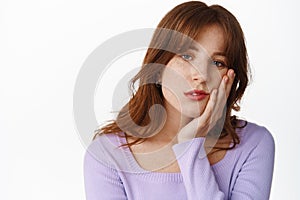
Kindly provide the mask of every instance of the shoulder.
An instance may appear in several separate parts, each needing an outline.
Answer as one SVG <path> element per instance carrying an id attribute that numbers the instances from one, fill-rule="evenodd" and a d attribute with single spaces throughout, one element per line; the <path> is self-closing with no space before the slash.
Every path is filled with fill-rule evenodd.
<path id="1" fill-rule="evenodd" d="M 121 136 L 125 134 L 122 133 L 111 133 L 107 134 L 103 134 L 99 135 L 91 142 L 90 146 L 99 145 L 100 143 L 102 147 L 104 145 L 106 148 L 108 145 L 112 145 L 116 147 L 117 147 L 121 145 Z"/>
<path id="2" fill-rule="evenodd" d="M 270 131 L 264 126 L 251 122 L 243 120 L 239 120 L 239 124 L 242 125 L 246 125 L 242 128 L 237 128 L 236 130 L 238 134 L 240 137 L 240 142 L 239 146 L 242 147 L 250 149 L 251 149 L 263 146 L 261 147 L 265 149 L 265 150 L 274 151 L 275 145 L 274 138 Z"/>
<path id="3" fill-rule="evenodd" d="M 87 148 L 86 151 L 85 156 L 85 160 L 90 159 L 88 160 L 93 160 L 98 163 L 100 163 L 109 167 L 113 167 L 114 165 L 114 161 L 119 159 L 121 156 L 121 149 L 123 148 L 119 147 L 122 145 L 121 141 L 121 137 L 116 134 L 101 134 L 94 139 Z"/>
<path id="4" fill-rule="evenodd" d="M 117 148 L 121 145 L 119 136 L 116 134 L 102 134 L 98 136 L 92 141 L 91 141 L 90 145 L 87 147 L 87 151 L 90 152 L 95 153 L 101 151 L 110 151 L 113 149 Z"/>

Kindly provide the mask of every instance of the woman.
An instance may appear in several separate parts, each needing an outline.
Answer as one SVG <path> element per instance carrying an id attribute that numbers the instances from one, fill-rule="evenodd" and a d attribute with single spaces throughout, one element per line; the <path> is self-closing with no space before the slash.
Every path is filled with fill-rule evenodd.
<path id="1" fill-rule="evenodd" d="M 133 94 L 128 104 L 123 107 L 115 120 L 99 129 L 87 151 L 84 166 L 86 195 L 88 200 L 101 199 L 242 199 L 269 199 L 274 161 L 274 141 L 272 136 L 266 128 L 237 118 L 231 115 L 232 110 L 239 111 L 239 104 L 248 83 L 249 70 L 243 33 L 237 20 L 230 12 L 218 5 L 208 6 L 201 2 L 191 1 L 179 5 L 166 14 L 159 24 L 154 34 L 143 62 L 143 66 L 138 74 L 133 78 L 132 83 L 139 82 L 139 87 Z"/>

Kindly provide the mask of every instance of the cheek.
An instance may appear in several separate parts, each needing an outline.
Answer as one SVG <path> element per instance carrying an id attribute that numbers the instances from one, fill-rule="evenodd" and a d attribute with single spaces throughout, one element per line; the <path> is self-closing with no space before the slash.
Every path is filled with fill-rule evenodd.
<path id="1" fill-rule="evenodd" d="M 172 89 L 170 88 L 162 87 L 162 91 L 164 99 L 165 99 L 169 102 L 173 102 L 175 103 L 175 102 L 179 103 L 177 99 L 178 99 L 176 96 L 176 94 L 174 94 L 174 89 L 172 93 Z"/>
<path id="2" fill-rule="evenodd" d="M 181 59 L 177 57 L 173 57 L 175 58 L 172 58 L 166 66 L 165 70 L 169 70 L 169 73 L 172 72 L 171 74 L 175 77 L 176 76 L 180 76 L 184 77 L 186 76 L 188 71 L 186 70 L 188 67 L 190 65 Z"/>
<path id="3" fill-rule="evenodd" d="M 162 91 L 164 99 L 167 103 L 171 105 L 179 111 L 181 110 L 181 104 L 179 100 L 178 94 L 174 93 L 174 90 L 170 88 L 164 87 L 162 87 Z"/>
<path id="4" fill-rule="evenodd" d="M 227 74 L 228 69 L 226 68 L 227 69 L 215 70 L 214 72 L 210 73 L 209 89 L 210 88 L 218 88 L 221 82 L 223 77 Z"/>
<path id="5" fill-rule="evenodd" d="M 188 73 L 186 64 L 183 63 L 179 61 L 176 61 L 176 59 L 172 59 L 169 63 L 165 68 L 162 74 L 162 80 L 161 78 L 163 88 L 165 87 L 166 94 L 167 96 L 167 92 L 171 94 L 175 95 L 181 94 L 181 93 L 189 88 L 191 88 L 191 84 L 188 80 L 187 73 Z"/>

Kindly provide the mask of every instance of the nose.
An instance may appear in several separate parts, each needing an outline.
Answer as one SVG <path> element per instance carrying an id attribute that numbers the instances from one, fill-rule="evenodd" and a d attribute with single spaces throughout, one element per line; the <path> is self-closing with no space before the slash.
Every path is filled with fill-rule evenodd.
<path id="1" fill-rule="evenodd" d="M 194 81 L 196 81 L 200 83 L 207 82 L 208 80 L 208 67 L 206 66 L 197 67 L 195 66 L 191 66 L 190 71 L 191 79 Z"/>

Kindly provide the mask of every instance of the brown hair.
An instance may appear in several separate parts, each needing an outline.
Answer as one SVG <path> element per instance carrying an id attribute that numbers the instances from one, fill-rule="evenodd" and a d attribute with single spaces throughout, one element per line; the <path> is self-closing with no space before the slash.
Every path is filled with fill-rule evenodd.
<path id="1" fill-rule="evenodd" d="M 231 110 L 239 111 L 240 107 L 238 104 L 243 95 L 248 83 L 248 75 L 250 75 L 248 67 L 248 59 L 243 32 L 236 18 L 226 9 L 218 5 L 208 6 L 200 1 L 190 1 L 179 5 L 174 8 L 165 15 L 158 25 L 146 53 L 141 70 L 131 81 L 132 91 L 134 91 L 134 84 L 139 80 L 139 86 L 136 92 L 132 92 L 131 98 L 118 114 L 117 118 L 99 129 L 96 130 L 94 138 L 98 135 L 103 133 L 106 134 L 111 133 L 120 135 L 119 133 L 124 132 L 126 137 L 133 137 L 125 132 L 134 132 L 134 126 L 144 127 L 143 134 L 141 137 L 137 137 L 135 141 L 126 145 L 130 146 L 145 141 L 147 137 L 161 127 L 163 121 L 164 115 L 159 108 L 153 105 L 164 105 L 164 99 L 162 93 L 161 87 L 157 87 L 155 83 L 159 78 L 162 69 L 155 64 L 167 65 L 176 53 L 165 50 L 183 48 L 182 40 L 176 40 L 169 34 L 165 34 L 163 30 L 165 29 L 177 31 L 193 39 L 196 39 L 200 29 L 206 26 L 217 24 L 223 29 L 226 37 L 225 45 L 226 45 L 225 53 L 228 60 L 227 65 L 235 71 L 236 75 L 227 102 L 225 119 L 223 129 L 220 138 L 230 135 L 234 144 L 230 147 L 224 149 L 233 149 L 240 141 L 235 129 L 245 127 L 243 126 L 239 127 L 236 116 L 231 116 Z M 155 121 L 160 123 L 148 125 L 151 123 L 151 119 L 156 119 Z M 133 135 L 138 135 L 138 133 L 134 133 Z M 142 129 L 138 129 L 137 132 Z"/>

